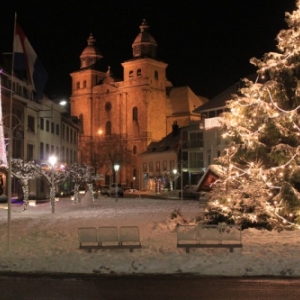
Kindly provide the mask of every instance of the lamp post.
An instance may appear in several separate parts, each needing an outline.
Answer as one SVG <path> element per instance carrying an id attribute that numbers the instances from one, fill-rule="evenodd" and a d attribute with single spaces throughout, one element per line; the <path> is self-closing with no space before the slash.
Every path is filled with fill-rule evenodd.
<path id="1" fill-rule="evenodd" d="M 49 162 L 51 166 L 51 184 L 50 197 L 50 201 L 52 208 L 52 213 L 55 213 L 55 191 L 54 174 L 54 167 L 57 161 L 57 157 L 52 155 L 52 156 L 49 157 Z"/>
<path id="2" fill-rule="evenodd" d="M 118 198 L 118 178 L 117 174 L 120 167 L 120 166 L 119 164 L 115 164 L 114 167 L 116 177 L 116 181 L 115 186 L 116 184 L 115 189 L 115 199 L 117 202 Z"/>
<path id="3" fill-rule="evenodd" d="M 177 169 L 173 169 L 173 173 L 174 177 L 173 176 L 174 182 L 174 190 L 176 190 L 176 185 L 175 176 L 177 173 Z"/>
<path id="4" fill-rule="evenodd" d="M 186 173 L 188 169 L 186 168 L 188 167 L 184 168 L 183 167 L 184 162 L 182 160 L 181 162 L 181 200 L 183 200 L 183 193 L 184 189 L 183 182 L 183 175 L 185 171 Z"/>

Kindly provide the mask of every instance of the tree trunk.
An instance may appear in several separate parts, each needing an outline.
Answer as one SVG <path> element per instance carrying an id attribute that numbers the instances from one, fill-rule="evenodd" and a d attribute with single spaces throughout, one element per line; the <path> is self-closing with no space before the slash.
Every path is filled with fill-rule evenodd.
<path id="1" fill-rule="evenodd" d="M 79 186 L 76 182 L 74 186 L 74 204 L 78 204 L 79 200 Z"/>
<path id="2" fill-rule="evenodd" d="M 29 195 L 28 180 L 23 180 L 22 183 L 23 197 L 24 195 L 23 202 L 23 211 L 26 211 L 28 206 Z"/>

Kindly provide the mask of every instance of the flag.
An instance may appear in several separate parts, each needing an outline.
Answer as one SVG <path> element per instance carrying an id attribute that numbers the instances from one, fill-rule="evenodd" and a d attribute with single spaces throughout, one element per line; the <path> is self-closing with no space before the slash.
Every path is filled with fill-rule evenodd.
<path id="1" fill-rule="evenodd" d="M 34 99 L 38 101 L 42 99 L 43 95 L 44 88 L 48 79 L 48 75 L 46 71 L 37 56 L 29 41 L 21 28 L 17 22 L 16 25 L 14 39 L 14 70 L 26 71 L 27 79 L 32 86 L 36 94 Z"/>

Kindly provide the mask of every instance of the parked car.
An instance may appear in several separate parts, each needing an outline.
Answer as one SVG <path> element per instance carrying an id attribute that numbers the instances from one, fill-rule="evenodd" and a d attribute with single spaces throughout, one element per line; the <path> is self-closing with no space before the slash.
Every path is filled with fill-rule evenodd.
<path id="1" fill-rule="evenodd" d="M 124 190 L 121 184 L 118 184 L 117 188 L 116 188 L 116 184 L 112 184 L 110 187 L 109 194 L 111 196 L 115 196 L 116 191 L 117 189 L 117 192 L 119 196 L 123 196 L 124 194 Z"/>
<path id="2" fill-rule="evenodd" d="M 103 186 L 101 186 L 100 189 L 100 191 L 102 195 L 108 195 L 108 197 L 110 193 L 109 188 L 109 186 L 107 185 Z"/>
<path id="3" fill-rule="evenodd" d="M 184 185 L 183 194 L 183 198 L 189 198 L 187 199 L 195 198 L 199 198 L 200 194 L 200 192 L 197 192 L 196 189 L 196 185 L 186 185 L 185 187 Z M 182 191 L 179 192 L 179 197 L 181 197 Z"/>

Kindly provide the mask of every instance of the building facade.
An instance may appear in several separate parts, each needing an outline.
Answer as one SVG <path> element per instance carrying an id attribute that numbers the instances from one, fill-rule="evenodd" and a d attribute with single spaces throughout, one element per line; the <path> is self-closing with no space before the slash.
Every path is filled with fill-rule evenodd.
<path id="1" fill-rule="evenodd" d="M 25 80 L 20 79 L 16 76 L 12 77 L 4 71 L 0 74 L 1 78 L 1 91 L 2 123 L 5 139 L 7 145 L 12 145 L 12 158 L 20 158 L 25 162 L 34 161 L 38 164 L 47 164 L 50 155 L 57 155 L 59 164 L 70 164 L 78 161 L 78 139 L 79 129 L 78 125 L 71 117 L 67 115 L 64 107 L 50 100 L 45 96 L 40 101 L 36 101 L 34 97 L 34 92 L 31 85 Z M 44 199 L 49 197 L 49 188 L 44 178 L 36 180 L 30 180 L 29 185 L 30 196 L 36 199 Z M 12 186 L 12 196 L 18 198 L 22 197 L 22 191 L 16 179 L 13 179 Z M 10 130 L 10 110 L 12 100 L 12 113 L 11 117 L 12 123 L 11 127 L 12 141 L 9 136 Z"/>
<path id="2" fill-rule="evenodd" d="M 118 181 L 128 186 L 132 185 L 134 178 L 139 178 L 140 166 L 138 154 L 143 153 L 151 142 L 158 141 L 172 131 L 171 123 L 178 120 L 181 126 L 186 125 L 191 118 L 199 118 L 199 116 L 192 113 L 194 109 L 208 100 L 194 95 L 192 91 L 174 90 L 166 75 L 167 64 L 157 59 L 157 43 L 149 32 L 149 27 L 145 19 L 141 24 L 139 33 L 132 44 L 133 58 L 122 63 L 123 71 L 123 80 L 114 77 L 109 66 L 104 63 L 103 55 L 95 45 L 95 40 L 92 34 L 87 41 L 88 45 L 80 55 L 80 69 L 71 73 L 72 82 L 71 103 L 71 115 L 76 116 L 80 119 L 82 125 L 79 144 L 80 152 L 79 158 L 81 162 L 94 166 L 98 174 L 102 174 L 106 184 L 110 183 L 113 170 L 113 164 L 117 163 L 121 165 Z M 102 157 L 112 134 L 120 139 L 120 143 L 127 149 L 126 156 L 106 153 L 106 160 Z M 179 109 L 183 102 L 186 103 L 187 109 L 183 110 Z"/>

